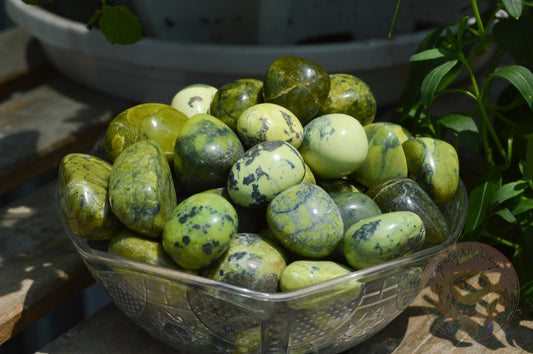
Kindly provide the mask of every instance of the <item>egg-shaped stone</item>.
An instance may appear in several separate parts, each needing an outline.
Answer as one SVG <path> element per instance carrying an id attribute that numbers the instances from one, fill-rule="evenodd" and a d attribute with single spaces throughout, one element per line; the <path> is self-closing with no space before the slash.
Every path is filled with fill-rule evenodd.
<path id="1" fill-rule="evenodd" d="M 234 163 L 244 154 L 244 148 L 236 133 L 220 120 L 206 113 L 202 113 L 193 116 L 184 124 L 179 135 L 176 140 L 173 161 L 174 170 L 181 189 L 191 194 L 205 190 L 225 186 L 229 172 Z"/>
<path id="2" fill-rule="evenodd" d="M 344 233 L 354 224 L 367 218 L 382 214 L 382 210 L 376 202 L 372 198 L 365 194 L 357 191 L 351 191 L 347 192 L 343 192 L 333 195 L 332 198 L 339 210 L 344 224 Z"/>
<path id="3" fill-rule="evenodd" d="M 409 176 L 418 182 L 428 193 L 433 200 L 438 204 L 443 204 L 451 200 L 457 191 L 459 180 L 459 161 L 457 153 L 454 147 L 445 141 L 439 139 L 426 137 L 408 139 L 402 144 L 407 163 Z"/>
<path id="4" fill-rule="evenodd" d="M 203 113 L 209 113 L 211 103 L 217 91 L 217 88 L 213 86 L 205 84 L 193 84 L 185 87 L 178 91 L 174 96 L 171 102 L 171 106 L 177 109 L 189 117 L 191 117 L 196 114 Z"/>
<path id="5" fill-rule="evenodd" d="M 130 230 L 126 229 L 117 233 L 110 241 L 107 249 L 109 253 L 146 263 L 159 266 L 181 270 L 182 270 L 169 256 L 164 249 L 160 241 L 144 237 Z"/>
<path id="6" fill-rule="evenodd" d="M 234 163 L 230 171 L 227 184 L 228 192 L 232 200 L 239 205 L 246 207 L 257 207 L 264 206 L 282 191 L 292 186 L 301 182 L 305 174 L 305 165 L 303 160 L 298 151 L 291 145 L 283 141 L 277 140 L 270 140 L 258 144 L 246 151 L 242 157 Z"/>
<path id="7" fill-rule="evenodd" d="M 383 212 L 402 211 L 410 211 L 416 213 L 423 221 L 426 232 L 425 241 L 430 244 L 437 244 L 443 242 L 449 236 L 449 228 L 445 218 L 440 210 L 430 197 L 420 185 L 412 179 L 403 177 L 387 179 L 375 185 L 367 191 L 367 195 L 373 199 Z"/>
<path id="8" fill-rule="evenodd" d="M 329 74 L 330 80 L 330 90 L 327 97 L 318 114 L 323 115 L 333 113 L 340 113 L 347 114 L 355 118 L 364 126 L 373 122 L 376 114 L 377 109 L 376 100 L 372 91 L 365 81 L 353 75 L 342 73 Z"/>
<path id="9" fill-rule="evenodd" d="M 72 153 L 65 156 L 60 163 L 58 174 L 58 195 L 60 207 L 65 222 L 70 230 L 76 235 L 83 238 L 97 240 L 110 239 L 122 226 L 113 214 L 109 205 L 108 192 L 109 180 L 112 168 L 109 163 L 95 156 L 79 153 Z"/>
<path id="10" fill-rule="evenodd" d="M 174 150 L 174 144 L 182 126 L 188 119 L 187 115 L 169 105 L 158 103 L 143 103 L 129 108 L 118 115 L 111 121 L 106 130 L 104 144 L 106 156 L 113 163 L 120 153 L 132 144 L 142 140 L 154 140 L 159 144 L 168 161 L 172 161 Z"/>
<path id="11" fill-rule="evenodd" d="M 232 237 L 238 230 L 238 217 L 232 205 L 222 196 L 212 193 L 196 193 L 178 204 L 166 221 L 162 236 L 162 243 L 165 250 L 177 264 L 184 268 L 193 270 L 204 268 L 223 255 L 229 246 Z"/>
<path id="12" fill-rule="evenodd" d="M 409 131 L 404 127 L 401 125 L 395 123 L 387 122 L 379 122 L 378 125 L 387 127 L 393 131 L 399 140 L 400 144 L 402 144 L 407 140 L 413 137 L 413 136 L 410 131 Z"/>
<path id="13" fill-rule="evenodd" d="M 343 244 L 344 254 L 349 265 L 355 269 L 361 269 L 377 265 L 415 252 L 421 247 L 424 242 L 425 236 L 425 231 L 422 219 L 417 214 L 407 211 L 398 211 L 396 212 L 385 213 L 359 221 L 351 226 L 344 235 Z"/>
<path id="14" fill-rule="evenodd" d="M 407 177 L 407 163 L 401 142 L 394 131 L 387 124 L 377 123 L 372 123 L 364 127 L 368 140 L 368 151 L 367 158 L 359 169 L 354 174 L 350 175 L 350 179 L 354 179 L 365 186 L 369 187 L 383 180 L 393 177 Z"/>
<path id="15" fill-rule="evenodd" d="M 338 208 L 330 196 L 321 188 L 315 184 L 303 183 L 291 187 L 278 194 L 269 204 L 267 208 L 267 222 L 271 231 L 281 244 L 290 251 L 302 256 L 312 258 L 320 258 L 328 256 L 342 241 L 343 231 L 343 222 Z"/>
<path id="16" fill-rule="evenodd" d="M 210 106 L 210 114 L 221 120 L 235 131 L 237 122 L 243 111 L 250 107 L 259 103 L 263 102 L 263 82 L 256 79 L 239 79 L 226 84 L 219 88 L 214 96 Z"/>
<path id="17" fill-rule="evenodd" d="M 263 92 L 265 102 L 274 103 L 285 107 L 295 114 L 304 127 L 317 114 L 327 97 L 330 89 L 330 81 L 329 76 L 325 70 L 319 65 L 313 62 L 303 58 L 294 56 L 283 56 L 273 61 L 269 66 L 265 75 L 264 81 Z"/>
<path id="18" fill-rule="evenodd" d="M 285 141 L 298 149 L 303 139 L 303 128 L 297 117 L 288 109 L 279 105 L 271 103 L 260 103 L 245 110 L 240 116 L 237 122 L 237 132 L 246 147 L 250 147 L 267 140 L 280 140 Z"/>
<path id="19" fill-rule="evenodd" d="M 304 129 L 304 138 L 299 150 L 305 162 L 312 170 L 316 177 L 321 178 L 338 178 L 346 176 L 352 173 L 361 167 L 367 157 L 368 149 L 368 144 L 367 137 L 362 125 L 354 118 L 345 114 L 336 113 L 322 116 L 315 118 L 306 125 Z"/>
<path id="20" fill-rule="evenodd" d="M 109 200 L 112 211 L 123 224 L 130 229 L 143 235 L 151 237 L 159 237 L 166 219 L 177 204 L 177 200 L 170 167 L 159 144 L 151 140 L 143 140 L 127 147 L 117 158 L 112 167 L 109 184 Z"/>
<path id="21" fill-rule="evenodd" d="M 289 263 L 281 275 L 280 286 L 281 291 L 290 291 L 313 285 L 325 281 L 332 279 L 351 273 L 353 270 L 350 268 L 332 261 L 322 260 L 300 260 Z"/>
<path id="22" fill-rule="evenodd" d="M 277 291 L 281 274 L 286 265 L 284 256 L 282 250 L 271 242 L 263 238 L 257 234 L 249 233 L 238 233 L 233 236 L 228 249 L 223 256 L 207 269 L 206 276 L 211 279 L 257 291 L 273 293 Z"/>

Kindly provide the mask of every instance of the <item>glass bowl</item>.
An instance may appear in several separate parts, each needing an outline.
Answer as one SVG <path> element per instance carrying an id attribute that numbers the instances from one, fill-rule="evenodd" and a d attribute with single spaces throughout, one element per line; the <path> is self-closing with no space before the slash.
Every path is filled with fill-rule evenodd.
<path id="1" fill-rule="evenodd" d="M 391 261 L 311 286 L 288 292 L 262 293 L 174 270 L 155 266 L 107 253 L 107 243 L 100 241 L 88 241 L 74 235 L 62 220 L 69 237 L 98 284 L 105 290 L 117 307 L 135 323 L 159 340 L 177 349 L 190 353 L 200 352 L 241 353 L 337 353 L 348 349 L 367 339 L 385 327 L 411 303 L 419 293 L 421 276 L 427 263 L 435 254 L 457 241 L 465 223 L 468 199 L 464 184 L 461 180 L 454 199 L 441 207 L 450 228 L 449 236 L 443 243 Z"/>

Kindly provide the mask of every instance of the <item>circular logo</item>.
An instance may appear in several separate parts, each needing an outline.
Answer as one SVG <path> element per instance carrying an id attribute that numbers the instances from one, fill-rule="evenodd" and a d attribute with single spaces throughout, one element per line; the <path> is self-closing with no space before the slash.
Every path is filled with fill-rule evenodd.
<path id="1" fill-rule="evenodd" d="M 501 252 L 486 244 L 475 242 L 462 242 L 450 246 L 440 252 L 431 259 L 422 275 L 421 284 L 421 293 L 424 310 L 431 319 L 434 327 L 446 335 L 463 341 L 468 340 L 480 340 L 491 336 L 510 321 L 516 310 L 519 300 L 519 286 L 517 274 L 511 263 Z"/>

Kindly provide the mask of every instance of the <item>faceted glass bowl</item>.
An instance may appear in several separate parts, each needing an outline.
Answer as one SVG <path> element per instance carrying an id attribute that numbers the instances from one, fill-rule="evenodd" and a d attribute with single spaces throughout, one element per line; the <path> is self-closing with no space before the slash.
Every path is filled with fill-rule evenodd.
<path id="1" fill-rule="evenodd" d="M 269 293 L 257 292 L 174 270 L 151 265 L 111 254 L 106 252 L 107 244 L 101 241 L 88 241 L 75 236 L 62 220 L 69 237 L 98 284 L 105 290 L 117 307 L 135 323 L 147 331 L 154 337 L 175 348 L 190 353 L 200 352 L 241 353 L 307 353 L 336 353 L 349 349 L 380 331 L 407 307 L 420 292 L 420 280 L 428 261 L 437 253 L 457 241 L 465 223 L 468 199 L 462 180 L 453 199 L 441 208 L 451 231 L 443 243 L 391 261 L 308 287 L 289 292 Z"/>

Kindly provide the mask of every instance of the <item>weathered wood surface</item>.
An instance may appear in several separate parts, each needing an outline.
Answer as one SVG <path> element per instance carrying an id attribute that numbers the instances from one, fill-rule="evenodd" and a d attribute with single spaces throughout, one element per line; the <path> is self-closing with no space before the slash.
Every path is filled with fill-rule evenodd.
<path id="1" fill-rule="evenodd" d="M 380 332 L 365 342 L 344 353 L 345 354 L 392 353 L 396 354 L 427 353 L 477 353 L 482 354 L 495 353 L 533 353 L 533 308 L 521 309 L 506 328 L 500 331 L 496 332 L 495 336 L 479 342 L 457 342 L 435 331 L 421 306 L 419 297 L 410 307 Z M 128 319 L 114 304 L 110 304 L 68 331 L 51 343 L 42 348 L 36 353 L 47 354 L 76 353 L 80 354 L 97 353 L 131 354 L 138 353 L 147 353 L 156 354 L 171 353 L 184 354 L 155 339 Z"/>
<path id="2" fill-rule="evenodd" d="M 113 117 L 132 103 L 101 94 L 61 77 L 51 66 L 35 41 L 20 29 L 10 29 L 0 32 L 0 125 L 0 197 L 30 181 L 38 180 L 44 173 L 55 171 L 62 157 L 68 153 L 88 151 Z M 66 235 L 59 221 L 55 203 L 55 182 L 0 207 L 0 344 L 36 321 L 56 307 L 79 293 L 94 282 Z"/>

